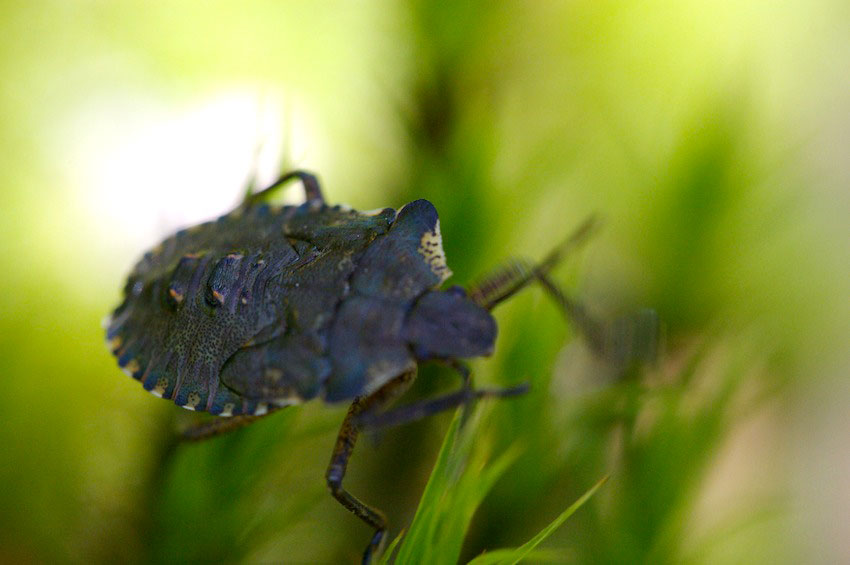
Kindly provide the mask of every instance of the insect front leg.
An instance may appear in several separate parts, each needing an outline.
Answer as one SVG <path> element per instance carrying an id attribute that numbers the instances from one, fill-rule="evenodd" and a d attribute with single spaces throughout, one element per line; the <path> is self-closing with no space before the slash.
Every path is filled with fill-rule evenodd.
<path id="1" fill-rule="evenodd" d="M 470 392 L 473 386 L 470 367 L 465 363 L 456 359 L 449 359 L 447 360 L 441 361 L 448 367 L 456 371 L 462 377 L 462 391 Z M 468 401 L 463 404 L 463 410 L 461 418 L 461 425 L 465 425 L 471 414 L 472 403 Z"/>
<path id="2" fill-rule="evenodd" d="M 465 363 L 456 359 L 444 360 L 445 365 L 456 371 L 462 378 L 464 388 L 469 388 L 471 385 L 471 371 L 468 365 Z"/>
<path id="3" fill-rule="evenodd" d="M 381 511 L 364 503 L 347 491 L 342 485 L 350 457 L 362 427 L 358 419 L 361 414 L 392 401 L 406 390 L 415 377 L 416 372 L 414 368 L 391 381 L 369 396 L 355 398 L 351 405 L 339 431 L 329 465 L 326 471 L 326 481 L 332 495 L 347 509 L 376 530 L 364 553 L 362 563 L 368 564 L 381 545 L 386 533 L 386 518 Z"/>
<path id="4" fill-rule="evenodd" d="M 446 364 L 456 370 L 463 378 L 462 388 L 452 393 L 397 408 L 386 412 L 364 411 L 355 418 L 362 427 L 377 428 L 399 425 L 419 420 L 427 417 L 462 405 L 466 408 L 475 400 L 487 397 L 495 397 L 504 398 L 522 395 L 530 390 L 530 385 L 526 382 L 512 387 L 491 389 L 490 388 L 476 389 L 472 388 L 471 375 L 468 366 L 457 360 L 446 360 Z"/>

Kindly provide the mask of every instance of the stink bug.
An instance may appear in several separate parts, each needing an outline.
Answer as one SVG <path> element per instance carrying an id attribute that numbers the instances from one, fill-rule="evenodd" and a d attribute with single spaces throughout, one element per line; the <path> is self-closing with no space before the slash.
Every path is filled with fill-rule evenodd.
<path id="1" fill-rule="evenodd" d="M 570 248 L 585 240 L 595 224 L 589 220 L 539 264 L 513 261 L 472 288 L 439 288 L 451 273 L 444 257 L 437 211 L 427 200 L 413 201 L 397 211 L 389 208 L 367 213 L 326 204 L 315 176 L 294 170 L 261 192 L 249 193 L 240 205 L 219 219 L 177 232 L 142 257 L 127 279 L 123 300 L 107 321 L 107 341 L 121 368 L 154 395 L 172 400 L 181 407 L 223 416 L 186 431 L 186 439 L 202 439 L 249 423 L 280 408 L 318 398 L 330 403 L 352 403 L 342 424 L 325 477 L 332 494 L 344 506 L 376 530 L 363 557 L 367 563 L 384 538 L 387 523 L 382 513 L 349 494 L 341 484 L 360 429 L 409 421 L 486 396 L 510 396 L 523 392 L 526 387 L 476 391 L 461 359 L 490 355 L 498 332 L 491 308 L 535 280 L 541 283 L 580 328 L 592 346 L 603 347 L 598 326 L 551 282 L 548 273 Z M 429 360 L 443 362 L 458 370 L 464 381 L 458 392 L 390 411 L 382 410 L 414 380 L 418 364 Z M 265 198 L 296 177 L 303 183 L 306 199 L 302 205 L 275 207 L 264 203 Z"/>

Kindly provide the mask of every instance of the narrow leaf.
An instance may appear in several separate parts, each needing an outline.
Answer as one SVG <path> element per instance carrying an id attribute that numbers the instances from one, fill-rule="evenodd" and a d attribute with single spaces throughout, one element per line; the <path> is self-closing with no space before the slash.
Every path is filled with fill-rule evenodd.
<path id="1" fill-rule="evenodd" d="M 506 554 L 501 552 L 505 550 L 498 550 L 498 560 L 494 561 L 491 555 L 496 554 L 483 554 L 470 561 L 468 565 L 481 565 L 497 563 L 514 565 L 524 559 L 528 558 L 532 552 L 537 546 L 554 532 L 568 518 L 582 506 L 608 480 L 608 475 L 599 481 L 590 489 L 560 515 L 533 538 L 525 544 Z"/>

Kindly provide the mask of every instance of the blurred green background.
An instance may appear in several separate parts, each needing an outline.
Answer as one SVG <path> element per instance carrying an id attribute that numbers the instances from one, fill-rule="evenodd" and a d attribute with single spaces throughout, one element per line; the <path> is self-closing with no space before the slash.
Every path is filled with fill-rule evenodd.
<path id="1" fill-rule="evenodd" d="M 526 291 L 497 311 L 501 332 L 494 358 L 473 362 L 477 383 L 534 382 L 527 398 L 480 404 L 487 417 L 471 421 L 477 444 L 488 447 L 469 464 L 515 454 L 472 517 L 459 559 L 524 543 L 607 473 L 612 479 L 541 547 L 559 550 L 551 559 L 580 563 L 777 563 L 850 561 L 850 382 L 850 192 L 850 4 L 843 0 L 439 2 L 3 2 L 0 9 L 0 397 L 0 562 L 355 562 L 372 533 L 328 496 L 322 475 L 345 407 L 310 403 L 208 444 L 169 447 L 175 429 L 196 416 L 149 395 L 120 372 L 104 346 L 100 321 L 118 301 L 123 278 L 143 251 L 177 228 L 220 214 L 235 204 L 255 163 L 261 185 L 290 165 L 318 171 L 329 200 L 368 210 L 428 197 L 440 211 L 446 252 L 457 283 L 467 284 L 512 255 L 540 257 L 592 211 L 601 214 L 606 227 L 557 273 L 558 281 L 604 318 L 652 306 L 666 324 L 666 351 L 657 367 L 618 372 L 593 359 L 539 288 Z M 452 415 L 443 415 L 363 439 L 351 463 L 347 487 L 388 513 L 392 538 L 409 525 Z M 446 371 L 426 367 L 409 398 L 446 391 L 458 383 Z"/>

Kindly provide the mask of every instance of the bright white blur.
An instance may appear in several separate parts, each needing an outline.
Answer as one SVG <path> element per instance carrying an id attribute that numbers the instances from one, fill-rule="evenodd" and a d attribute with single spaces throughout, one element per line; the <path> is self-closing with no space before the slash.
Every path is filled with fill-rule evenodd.
<path id="1" fill-rule="evenodd" d="M 314 147 L 305 113 L 292 104 L 285 108 L 279 102 L 282 97 L 264 96 L 261 89 L 225 89 L 202 98 L 188 101 L 180 109 L 152 97 L 141 100 L 138 92 L 130 96 L 111 94 L 93 102 L 87 110 L 75 114 L 75 120 L 65 128 L 61 143 L 72 151 L 69 186 L 75 191 L 75 208 L 97 232 L 97 239 L 117 251 L 134 249 L 141 252 L 175 229 L 215 217 L 230 210 L 239 200 L 250 176 L 256 171 L 258 185 L 262 186 L 275 178 L 283 164 L 309 167 L 316 157 L 308 148 Z"/>

